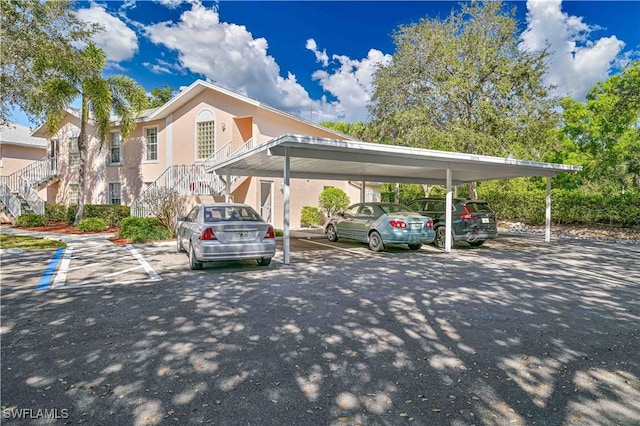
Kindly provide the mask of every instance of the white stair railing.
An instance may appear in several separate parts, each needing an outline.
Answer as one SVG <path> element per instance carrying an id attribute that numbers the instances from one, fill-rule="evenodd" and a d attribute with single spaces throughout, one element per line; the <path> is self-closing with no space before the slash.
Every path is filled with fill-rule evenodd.
<path id="1" fill-rule="evenodd" d="M 218 151 L 221 155 L 215 160 L 219 162 L 223 160 L 232 156 L 241 154 L 249 151 L 254 148 L 254 144 L 253 137 L 246 141 L 246 142 L 233 152 L 231 150 L 231 142 L 227 143 Z M 216 193 L 220 194 L 226 191 L 226 176 L 220 176 L 220 179 L 218 180 L 218 184 L 215 189 Z M 231 193 L 233 190 L 233 186 L 240 178 L 240 176 L 230 176 L 230 185 L 232 188 Z"/>
<path id="2" fill-rule="evenodd" d="M 35 214 L 44 215 L 45 213 L 45 205 L 44 201 L 40 198 L 34 188 L 32 183 L 27 180 L 27 179 L 20 177 L 19 182 L 19 190 L 18 192 L 20 195 L 27 203 L 31 209 Z"/>
<path id="3" fill-rule="evenodd" d="M 158 202 L 158 194 L 162 194 L 166 190 L 171 190 L 183 195 L 211 195 L 218 184 L 219 177 L 209 173 L 205 173 L 205 169 L 211 165 L 216 153 L 197 164 L 181 165 L 176 165 L 168 167 L 159 178 L 146 188 L 136 200 L 131 204 L 131 216 L 140 217 L 146 217 L 153 214 L 153 204 Z"/>
<path id="4" fill-rule="evenodd" d="M 153 214 L 152 204 L 158 200 L 158 195 L 167 190 L 173 190 L 182 195 L 218 195 L 226 190 L 226 184 L 221 177 L 213 173 L 207 173 L 206 169 L 217 163 L 237 154 L 246 152 L 253 148 L 253 137 L 236 150 L 232 152 L 232 141 L 227 142 L 213 154 L 197 164 L 183 165 L 176 165 L 168 167 L 159 178 L 146 188 L 136 200 L 131 204 L 131 216 L 140 217 L 146 217 Z M 238 180 L 238 176 L 232 176 L 231 185 Z"/>
<path id="5" fill-rule="evenodd" d="M 12 191 L 7 184 L 3 182 L 0 186 L 0 200 L 8 210 L 11 215 L 15 218 L 19 217 L 22 213 L 21 202 Z"/>
<path id="6" fill-rule="evenodd" d="M 37 214 L 44 214 L 45 210 L 45 203 L 37 194 L 36 188 L 53 178 L 58 176 L 57 158 L 47 156 L 7 176 L 3 176 L 1 181 L 3 186 L 1 194 L 3 202 L 9 209 L 13 216 L 17 217 L 24 213 L 19 199 L 15 194 L 19 194 L 28 204 L 31 210 Z M 16 208 L 16 199 L 19 206 Z M 7 203 L 11 204 L 11 208 Z"/>

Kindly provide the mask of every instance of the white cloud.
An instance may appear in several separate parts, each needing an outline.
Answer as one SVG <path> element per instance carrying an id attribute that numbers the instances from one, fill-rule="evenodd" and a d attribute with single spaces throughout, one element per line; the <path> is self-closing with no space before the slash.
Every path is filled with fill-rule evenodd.
<path id="1" fill-rule="evenodd" d="M 208 8 L 199 3 L 194 3 L 189 10 L 182 13 L 179 22 L 162 22 L 146 27 L 145 32 L 153 43 L 164 46 L 177 52 L 179 63 L 182 68 L 203 76 L 208 80 L 237 92 L 286 111 L 295 113 L 311 110 L 312 102 L 307 92 L 296 80 L 295 75 L 288 73 L 286 78 L 280 75 L 280 69 L 274 58 L 267 54 L 268 44 L 264 38 L 253 38 L 252 34 L 243 26 L 219 21 L 219 15 L 215 7 Z"/>
<path id="2" fill-rule="evenodd" d="M 93 40 L 97 46 L 103 49 L 110 63 L 116 63 L 133 58 L 138 49 L 138 41 L 135 32 L 128 27 L 124 22 L 108 13 L 102 6 L 92 3 L 89 8 L 79 9 L 77 12 L 79 18 L 86 22 L 101 24 L 105 30 L 94 35 Z"/>
<path id="3" fill-rule="evenodd" d="M 317 49 L 317 45 L 314 39 L 308 39 L 305 48 L 311 51 L 315 54 L 317 62 L 321 63 L 324 67 L 328 66 L 328 56 L 325 49 L 322 52 Z"/>
<path id="4" fill-rule="evenodd" d="M 172 9 L 176 8 L 186 1 L 182 0 L 154 0 L 158 3 L 161 4 L 166 7 Z"/>
<path id="5" fill-rule="evenodd" d="M 392 57 L 375 49 L 370 49 L 366 58 L 357 60 L 341 55 L 333 55 L 332 59 L 339 63 L 340 67 L 331 73 L 324 70 L 318 70 L 313 73 L 313 78 L 319 81 L 323 88 L 337 98 L 339 103 L 344 109 L 345 120 L 350 122 L 360 120 L 367 120 L 367 105 L 371 99 L 373 74 L 375 70 L 380 64 L 387 65 L 391 62 Z"/>
<path id="6" fill-rule="evenodd" d="M 562 0 L 527 0 L 527 28 L 521 35 L 522 47 L 531 50 L 539 50 L 544 48 L 548 45 L 551 52 L 546 82 L 557 86 L 556 94 L 563 96 L 568 94 L 577 100 L 584 100 L 588 90 L 600 81 L 604 80 L 608 77 L 611 70 L 621 58 L 621 52 L 626 44 L 614 35 L 593 40 L 589 36 L 600 27 L 584 23 L 581 17 L 571 16 L 561 10 Z"/>

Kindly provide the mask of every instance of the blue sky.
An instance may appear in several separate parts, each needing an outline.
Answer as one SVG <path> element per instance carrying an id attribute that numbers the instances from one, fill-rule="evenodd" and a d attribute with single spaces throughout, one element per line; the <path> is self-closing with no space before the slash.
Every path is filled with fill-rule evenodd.
<path id="1" fill-rule="evenodd" d="M 121 73 L 131 76 L 148 91 L 166 84 L 176 89 L 190 84 L 197 79 L 206 80 L 270 105 L 313 121 L 352 121 L 368 119 L 366 106 L 371 94 L 371 75 L 376 66 L 390 62 L 394 49 L 391 34 L 401 25 L 416 23 L 422 18 L 446 17 L 460 3 L 445 1 L 321 1 L 221 1 L 217 2 L 169 0 L 145 1 L 128 0 L 123 2 L 109 1 L 77 2 L 80 19 L 103 24 L 105 31 L 95 37 L 95 41 L 108 55 L 107 74 Z M 538 49 L 548 44 L 552 51 L 546 81 L 558 86 L 557 93 L 583 100 L 588 88 L 616 72 L 630 60 L 640 58 L 640 1 L 586 1 L 530 0 L 505 3 L 507 7 L 516 7 L 523 48 Z M 23 115 L 16 111 L 13 121 L 29 125 Z"/>

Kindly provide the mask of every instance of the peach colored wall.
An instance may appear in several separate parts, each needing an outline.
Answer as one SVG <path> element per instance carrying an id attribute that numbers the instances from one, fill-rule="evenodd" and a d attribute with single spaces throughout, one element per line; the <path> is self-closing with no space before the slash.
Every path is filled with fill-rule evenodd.
<path id="1" fill-rule="evenodd" d="M 80 127 L 79 119 L 68 115 L 62 120 L 61 127 L 56 134 L 48 139 L 58 139 L 59 145 L 58 168 L 60 175 L 60 179 L 58 185 L 58 191 L 53 194 L 50 193 L 49 196 L 54 196 L 55 203 L 60 204 L 68 205 L 69 201 L 70 185 L 78 183 L 77 168 L 69 165 L 69 142 L 70 138 L 79 133 Z"/>
<path id="2" fill-rule="evenodd" d="M 304 206 L 319 207 L 318 200 L 320 193 L 327 187 L 335 187 L 344 190 L 352 204 L 360 201 L 360 189 L 344 181 L 336 181 L 305 179 L 290 179 L 290 227 L 295 228 L 300 227 L 300 216 Z M 284 224 L 284 194 L 280 189 L 284 182 L 284 178 L 260 177 L 252 177 L 245 180 L 233 193 L 235 202 L 250 204 L 257 212 L 261 210 L 260 181 L 272 182 L 272 224 L 277 228 L 282 229 Z"/>
<path id="3" fill-rule="evenodd" d="M 17 171 L 45 157 L 47 153 L 47 148 L 40 148 L 5 144 L 1 144 L 0 147 L 1 154 L 0 175 L 4 176 L 8 176 Z"/>
<path id="4" fill-rule="evenodd" d="M 211 91 L 205 91 L 172 114 L 173 152 L 173 164 L 192 164 L 195 160 L 195 124 L 198 113 L 204 109 L 209 109 L 215 115 L 216 125 L 216 150 L 232 139 L 234 150 L 251 137 L 259 143 L 264 143 L 283 134 L 288 133 L 342 139 L 338 135 L 282 115 L 253 106 L 226 95 Z M 331 186 L 343 189 L 354 203 L 360 200 L 359 190 L 346 182 L 337 181 L 303 180 L 291 180 L 291 227 L 300 227 L 299 217 L 304 206 L 318 206 L 318 198 L 324 187 Z M 283 178 L 244 178 L 241 184 L 237 184 L 232 194 L 234 201 L 247 203 L 260 212 L 260 180 L 273 181 L 272 200 L 272 215 L 274 226 L 282 229 L 284 220 L 282 208 L 283 204 L 283 196 L 279 189 Z M 224 121 L 225 131 L 221 130 Z"/>
<path id="5" fill-rule="evenodd" d="M 297 134 L 338 139 L 343 138 L 333 133 L 287 116 L 246 103 L 234 97 L 211 90 L 206 90 L 165 117 L 151 122 L 139 123 L 134 131 L 121 145 L 121 165 L 105 164 L 103 159 L 108 150 L 108 143 L 99 152 L 99 145 L 95 136 L 90 139 L 90 162 L 92 166 L 87 175 L 87 197 L 84 202 L 92 203 L 107 202 L 109 182 L 121 182 L 123 203 L 129 206 L 145 188 L 145 183 L 152 183 L 171 165 L 196 163 L 196 120 L 199 112 L 206 109 L 214 114 L 216 125 L 216 150 L 231 140 L 235 150 L 252 136 L 257 144 L 264 143 L 283 134 Z M 326 186 L 331 186 L 343 189 L 348 195 L 352 203 L 359 202 L 360 190 L 347 182 L 291 179 L 291 227 L 300 227 L 299 217 L 303 206 L 318 206 L 318 196 Z M 274 225 L 281 229 L 283 225 L 283 196 L 280 190 L 283 178 L 247 178 L 235 186 L 232 197 L 235 202 L 246 202 L 260 212 L 260 180 L 272 181 L 272 215 Z M 71 134 L 79 131 L 79 120 L 68 115 L 56 136 L 60 142 L 60 165 L 62 177 L 57 187 L 53 186 L 48 190 L 50 199 L 55 192 L 55 202 L 68 203 L 69 185 L 77 182 L 77 168 L 68 168 L 68 139 Z M 158 130 L 158 161 L 146 161 L 145 128 L 156 126 Z M 187 197 L 185 211 L 196 202 L 209 202 L 214 200 L 210 197 Z M 115 126 L 112 131 L 118 130 Z"/>

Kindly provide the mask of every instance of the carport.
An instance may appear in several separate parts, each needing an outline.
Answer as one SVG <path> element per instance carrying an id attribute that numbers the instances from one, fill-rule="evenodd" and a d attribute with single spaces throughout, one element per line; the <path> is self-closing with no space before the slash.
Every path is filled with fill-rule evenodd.
<path id="1" fill-rule="evenodd" d="M 340 140 L 285 134 L 253 149 L 232 156 L 216 164 L 207 170 L 222 176 L 227 184 L 226 194 L 230 193 L 231 176 L 284 177 L 284 233 L 283 244 L 285 265 L 290 261 L 290 178 L 311 179 L 346 180 L 365 182 L 378 182 L 436 184 L 446 185 L 446 235 L 445 252 L 451 252 L 452 186 L 465 184 L 469 182 L 495 180 L 518 177 L 537 176 L 546 177 L 546 220 L 545 241 L 550 242 L 551 212 L 551 179 L 559 173 L 580 171 L 581 167 L 568 165 L 432 150 L 347 140 Z"/>

